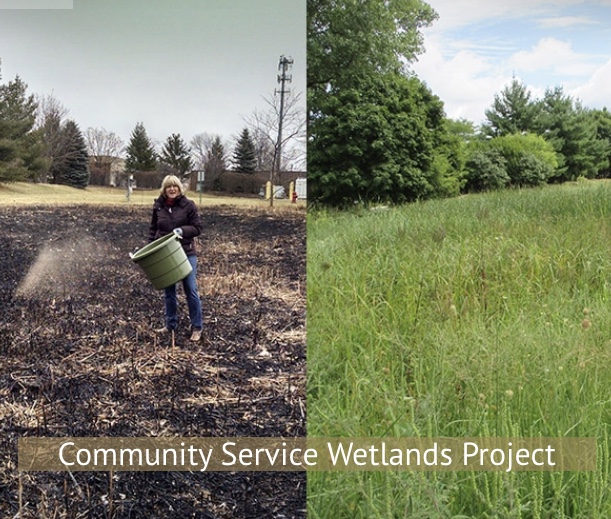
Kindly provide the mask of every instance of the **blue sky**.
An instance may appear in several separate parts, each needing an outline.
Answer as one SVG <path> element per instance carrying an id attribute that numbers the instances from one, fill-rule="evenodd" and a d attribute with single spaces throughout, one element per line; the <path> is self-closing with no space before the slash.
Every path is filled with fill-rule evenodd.
<path id="1" fill-rule="evenodd" d="M 305 112 L 306 28 L 306 0 L 155 0 L 73 0 L 73 9 L 10 9 L 10 5 L 60 4 L 67 0 L 0 0 L 0 80 L 3 84 L 18 75 L 28 84 L 30 93 L 44 96 L 52 95 L 63 104 L 83 131 L 90 127 L 111 130 L 126 142 L 137 123 L 142 121 L 150 138 L 161 144 L 171 133 L 179 133 L 187 142 L 198 133 L 218 134 L 230 142 L 246 125 L 245 120 L 255 112 L 270 109 L 263 99 L 272 95 L 279 86 L 277 82 L 278 63 L 281 55 L 291 56 L 294 62 L 290 87 L 295 95 L 301 93 Z"/>
<path id="2" fill-rule="evenodd" d="M 515 77 L 524 83 L 536 98 L 541 97 L 547 88 L 563 86 L 564 92 L 591 108 L 611 107 L 611 0 L 580 1 L 576 0 L 431 0 L 427 2 L 438 12 L 440 18 L 424 31 L 426 51 L 412 67 L 417 74 L 444 102 L 447 115 L 453 118 L 465 118 L 479 124 L 485 119 L 484 111 L 491 106 L 494 98 Z"/>

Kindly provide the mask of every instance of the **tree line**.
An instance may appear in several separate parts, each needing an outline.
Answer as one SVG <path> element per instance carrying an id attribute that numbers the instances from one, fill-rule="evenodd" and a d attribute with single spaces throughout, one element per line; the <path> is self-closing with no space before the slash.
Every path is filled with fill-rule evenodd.
<path id="1" fill-rule="evenodd" d="M 305 115 L 298 107 L 299 95 L 290 97 L 284 116 L 285 138 L 281 144 L 277 140 L 278 112 L 277 101 L 274 96 L 265 100 L 269 107 L 267 112 L 255 112 L 248 118 L 231 151 L 220 135 L 198 134 L 187 144 L 178 133 L 172 133 L 163 143 L 159 150 L 147 133 L 142 121 L 136 124 L 126 145 L 115 133 L 102 128 L 89 128 L 83 133 L 77 123 L 69 117 L 69 110 L 51 95 L 39 96 L 29 93 L 27 84 L 17 75 L 12 81 L 0 84 L 0 183 L 19 181 L 47 182 L 85 188 L 90 182 L 90 164 L 99 168 L 121 158 L 125 158 L 125 171 L 127 175 L 139 171 L 157 171 L 161 174 L 174 173 L 186 180 L 193 170 L 204 170 L 207 179 L 213 180 L 230 167 L 236 172 L 251 173 L 273 169 L 277 163 L 277 154 L 281 145 L 293 141 L 305 141 Z M 284 153 L 281 165 L 288 169 L 289 164 L 300 163 L 304 151 L 297 146 Z"/>
<path id="2" fill-rule="evenodd" d="M 455 196 L 462 193 L 518 186 L 535 186 L 547 183 L 571 181 L 580 178 L 605 178 L 611 176 L 611 115 L 606 108 L 601 110 L 588 109 L 557 87 L 548 89 L 541 99 L 533 99 L 525 84 L 515 78 L 498 94 L 485 114 L 485 122 L 478 127 L 466 119 L 454 120 L 446 117 L 442 102 L 408 67 L 424 50 L 421 29 L 433 23 L 439 15 L 422 0 L 400 0 L 396 2 L 341 0 L 309 0 L 308 5 L 308 148 L 309 200 L 315 204 L 343 207 L 357 203 L 400 203 L 437 197 Z"/>

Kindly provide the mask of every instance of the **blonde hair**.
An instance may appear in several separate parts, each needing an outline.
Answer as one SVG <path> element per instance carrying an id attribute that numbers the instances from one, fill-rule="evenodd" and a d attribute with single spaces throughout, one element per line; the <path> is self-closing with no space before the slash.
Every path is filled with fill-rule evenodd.
<path id="1" fill-rule="evenodd" d="M 178 187 L 181 195 L 184 195 L 184 187 L 182 183 L 178 177 L 174 175 L 168 175 L 164 177 L 161 185 L 160 192 L 161 195 L 165 195 L 165 191 L 167 187 L 174 186 Z"/>

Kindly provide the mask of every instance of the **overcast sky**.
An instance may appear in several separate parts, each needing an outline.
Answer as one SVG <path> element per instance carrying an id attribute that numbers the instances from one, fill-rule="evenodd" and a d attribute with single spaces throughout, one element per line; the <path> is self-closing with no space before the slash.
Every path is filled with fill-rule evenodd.
<path id="1" fill-rule="evenodd" d="M 89 127 L 102 128 L 115 133 L 127 143 L 136 124 L 142 121 L 150 138 L 161 144 L 171 133 L 179 133 L 187 143 L 197 133 L 219 134 L 229 142 L 246 126 L 244 119 L 268 108 L 264 100 L 280 87 L 277 80 L 279 58 L 282 54 L 293 58 L 291 91 L 295 94 L 301 93 L 305 112 L 306 26 L 306 0 L 0 0 L 0 82 L 6 83 L 18 74 L 28 85 L 30 93 L 53 96 L 69 110 L 69 117 L 75 120 L 83 132 Z M 31 7 L 27 9 L 10 9 L 18 4 Z M 41 5 L 64 8 L 37 9 Z"/>
<path id="2" fill-rule="evenodd" d="M 565 93 L 582 101 L 584 105 L 593 108 L 611 107 L 611 0 L 428 0 L 429 4 L 439 13 L 439 19 L 429 28 L 424 31 L 426 52 L 412 68 L 444 102 L 447 115 L 452 118 L 465 118 L 477 124 L 484 120 L 484 110 L 491 107 L 495 96 L 515 77 L 527 86 L 535 98 L 541 97 L 547 88 L 562 86 Z"/>

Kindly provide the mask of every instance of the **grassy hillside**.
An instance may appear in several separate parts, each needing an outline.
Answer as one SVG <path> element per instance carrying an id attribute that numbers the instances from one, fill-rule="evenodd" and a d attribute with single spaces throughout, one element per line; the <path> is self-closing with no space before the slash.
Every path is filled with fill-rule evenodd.
<path id="1" fill-rule="evenodd" d="M 350 214 L 321 213 L 308 216 L 308 434 L 312 436 L 510 436 L 597 437 L 599 469 L 595 472 L 425 473 L 310 473 L 308 491 L 310 516 L 330 518 L 412 517 L 579 518 L 611 517 L 611 482 L 609 458 L 611 407 L 611 183 L 587 182 L 534 190 L 507 191 Z"/>

